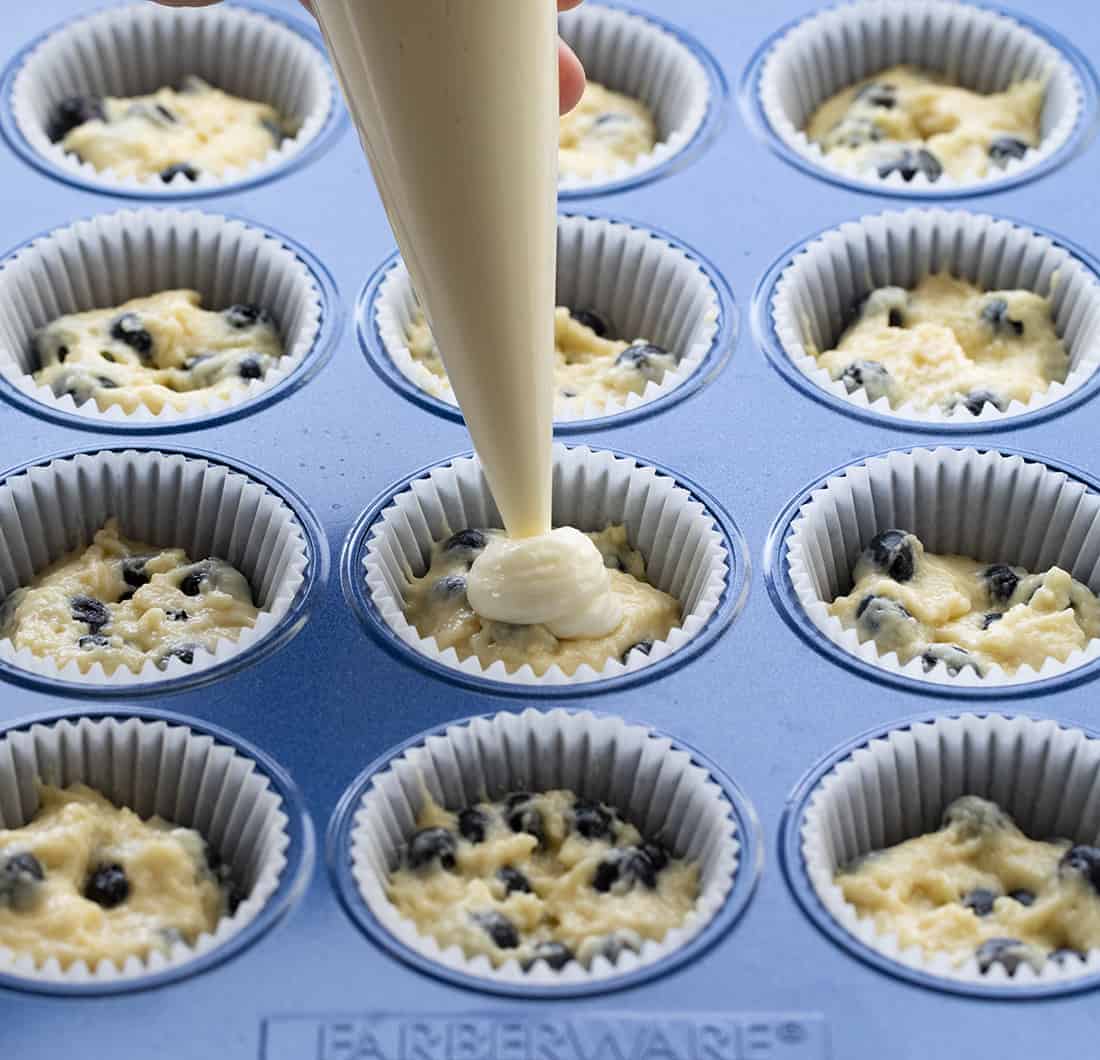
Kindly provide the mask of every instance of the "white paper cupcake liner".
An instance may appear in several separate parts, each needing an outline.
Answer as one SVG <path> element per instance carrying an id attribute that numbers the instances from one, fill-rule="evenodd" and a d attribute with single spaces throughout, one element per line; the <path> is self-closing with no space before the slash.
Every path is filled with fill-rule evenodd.
<path id="1" fill-rule="evenodd" d="M 355 809 L 349 850 L 338 853 L 351 859 L 353 876 L 361 897 L 382 927 L 408 948 L 445 968 L 495 983 L 566 986 L 612 980 L 665 959 L 701 933 L 720 911 L 732 888 L 745 838 L 739 835 L 730 801 L 708 772 L 666 738 L 615 717 L 528 710 L 519 715 L 506 712 L 455 725 L 404 752 L 377 773 Z M 647 837 L 658 840 L 679 857 L 695 861 L 700 867 L 700 891 L 695 907 L 682 924 L 659 941 L 647 940 L 639 952 L 625 950 L 614 963 L 601 954 L 586 968 L 574 960 L 556 972 L 540 960 L 526 973 L 514 959 L 495 969 L 485 955 L 469 957 L 456 945 L 445 949 L 399 913 L 385 893 L 389 873 L 398 867 L 401 847 L 411 836 L 426 795 L 453 810 L 520 790 L 546 791 L 559 788 L 611 805 Z"/>
<path id="2" fill-rule="evenodd" d="M 101 215 L 54 231 L 20 248 L 0 267 L 0 376 L 22 395 L 50 409 L 116 427 L 168 426 L 197 418 L 215 416 L 253 401 L 299 370 L 318 342 L 324 313 L 321 292 L 309 267 L 286 243 L 261 229 L 237 220 L 193 210 L 143 208 Z M 117 306 L 130 299 L 178 288 L 198 289 L 205 309 L 222 309 L 236 303 L 254 303 L 272 312 L 285 351 L 261 379 L 240 381 L 224 398 L 206 389 L 179 395 L 180 406 L 167 405 L 156 414 L 145 404 L 128 413 L 116 404 L 101 412 L 93 399 L 77 405 L 71 395 L 56 396 L 50 387 L 32 378 L 39 365 L 34 343 L 34 332 L 62 315 Z"/>
<path id="3" fill-rule="evenodd" d="M 1015 178 L 1047 161 L 1070 140 L 1078 125 L 1083 106 L 1083 86 L 1072 64 L 1038 33 L 1005 14 L 951 0 L 860 0 L 818 12 L 798 24 L 777 42 L 764 61 L 758 85 L 759 103 L 772 130 L 782 143 L 821 169 L 842 173 L 848 179 L 873 189 L 918 193 L 959 189 L 976 192 Z M 1037 77 L 1045 82 L 1046 93 L 1040 121 L 1041 145 L 981 178 L 959 182 L 946 173 L 933 183 L 922 173 L 906 184 L 898 172 L 886 178 L 843 169 L 802 131 L 819 105 L 842 89 L 899 63 L 939 72 L 951 82 L 981 93 L 999 92 L 1020 81 Z"/>
<path id="4" fill-rule="evenodd" d="M 1094 374 L 1100 361 L 1100 284 L 1095 273 L 1054 238 L 992 216 L 956 210 L 913 209 L 864 217 L 826 232 L 801 249 L 777 281 L 769 310 L 781 352 L 815 385 L 834 398 L 885 417 L 962 427 L 997 423 L 1049 406 L 1082 387 Z M 1069 372 L 1064 382 L 1053 382 L 1025 403 L 1014 399 L 1003 412 L 987 402 L 977 417 L 960 405 L 951 411 L 919 408 L 908 401 L 893 408 L 885 395 L 872 402 L 863 387 L 849 394 L 841 380 L 832 380 L 806 346 L 822 353 L 835 347 L 852 316 L 853 309 L 870 291 L 891 285 L 912 288 L 929 274 L 947 272 L 986 290 L 1025 289 L 1049 298 L 1055 327 L 1069 354 Z"/>
<path id="5" fill-rule="evenodd" d="M 1100 657 L 1100 639 L 1093 639 L 1062 662 L 1048 657 L 1038 670 L 1024 664 L 1011 676 L 995 663 L 980 677 L 968 666 L 952 676 L 940 661 L 926 674 L 919 656 L 902 665 L 894 652 L 882 653 L 873 639 L 861 643 L 855 629 L 846 629 L 828 610 L 829 603 L 852 590 L 852 569 L 875 533 L 895 527 L 915 534 L 929 553 L 964 555 L 988 563 L 1006 563 L 1038 574 L 1058 565 L 1095 592 L 1100 590 L 1100 494 L 1066 473 L 1017 455 L 946 447 L 889 452 L 843 469 L 812 492 L 790 525 L 781 557 L 804 615 L 821 634 L 848 653 L 883 670 L 929 683 L 959 687 L 997 687 L 1030 683 L 1067 673 Z"/>
<path id="6" fill-rule="evenodd" d="M 83 960 L 63 968 L 55 957 L 39 964 L 28 953 L 18 954 L 0 945 L 0 973 L 39 983 L 98 984 L 136 980 L 190 963 L 229 942 L 256 919 L 277 889 L 287 865 L 290 840 L 284 802 L 253 761 L 235 749 L 187 727 L 158 720 L 106 717 L 63 720 L 12 730 L 0 737 L 0 827 L 10 829 L 25 826 L 37 810 L 36 782 L 62 787 L 83 783 L 145 819 L 156 814 L 180 826 L 196 829 L 221 857 L 246 895 L 234 914 L 223 916 L 212 933 L 203 933 L 193 946 L 177 941 L 168 953 L 156 949 L 143 959 L 133 955 L 120 965 L 106 959 L 91 967 Z"/>
<path id="7" fill-rule="evenodd" d="M 469 676 L 512 685 L 576 685 L 632 673 L 669 657 L 702 633 L 716 612 L 733 578 L 734 565 L 745 561 L 730 555 L 713 513 L 668 474 L 608 452 L 554 445 L 552 522 L 555 526 L 570 525 L 584 531 L 600 531 L 611 525 L 625 525 L 630 543 L 644 555 L 649 582 L 678 599 L 682 607 L 681 624 L 664 640 L 655 642 L 650 652 L 631 651 L 626 662 L 610 658 L 599 672 L 584 663 L 570 676 L 555 665 L 539 677 L 528 664 L 509 674 L 501 660 L 485 668 L 475 656 L 460 661 L 453 647 L 442 651 L 434 638 L 422 638 L 404 616 L 404 594 L 412 577 L 425 574 L 432 545 L 461 529 L 503 526 L 478 460 L 467 456 L 434 468 L 395 496 L 373 524 L 362 560 L 368 593 L 383 621 L 405 645 L 429 660 Z"/>
<path id="8" fill-rule="evenodd" d="M 609 336 L 628 343 L 640 337 L 681 356 L 676 368 L 667 372 L 659 383 L 648 381 L 642 394 L 631 393 L 599 405 L 587 398 L 557 400 L 555 421 L 561 423 L 600 418 L 639 408 L 667 395 L 686 383 L 700 368 L 715 344 L 721 310 L 719 295 L 707 273 L 689 253 L 651 232 L 624 222 L 579 216 L 564 216 L 558 222 L 557 304 L 596 312 L 610 324 Z M 378 288 L 373 315 L 386 353 L 405 378 L 430 395 L 457 408 L 453 395 L 437 393 L 438 378 L 411 355 L 407 343 L 408 327 L 420 308 L 404 262 L 396 262 Z"/>
<path id="9" fill-rule="evenodd" d="M 238 640 L 220 639 L 214 651 L 198 648 L 190 665 L 171 657 L 162 671 L 149 659 L 138 674 L 122 665 L 109 676 L 98 662 L 85 674 L 72 661 L 63 667 L 52 657 L 35 655 L 27 648 L 16 650 L 11 638 L 0 639 L 0 661 L 41 678 L 107 689 L 133 688 L 196 675 L 256 647 L 280 628 L 303 588 L 310 563 L 316 563 L 304 530 L 290 506 L 265 485 L 229 467 L 196 457 L 170 452 L 108 450 L 61 457 L 12 475 L 0 483 L 0 600 L 33 580 L 37 573 L 73 549 L 86 547 L 108 518 L 118 518 L 121 535 L 162 548 L 182 547 L 194 562 L 213 556 L 227 561 L 248 579 L 258 611 L 255 627 L 241 631 Z"/>
<path id="10" fill-rule="evenodd" d="M 691 144 L 706 120 L 709 108 L 716 104 L 708 71 L 685 42 L 645 16 L 588 2 L 559 17 L 559 31 L 583 63 L 588 79 L 643 102 L 653 113 L 657 130 L 657 143 L 653 149 L 630 162 L 619 160 L 613 169 L 586 177 L 562 173 L 559 186 L 562 192 L 584 194 L 643 175 L 677 156 Z"/>
<path id="11" fill-rule="evenodd" d="M 285 24 L 263 14 L 226 4 L 200 9 L 171 9 L 144 2 L 109 8 L 72 21 L 49 35 L 29 54 L 14 79 L 10 103 L 16 127 L 33 150 L 59 170 L 107 192 L 177 195 L 191 191 L 201 192 L 262 177 L 294 160 L 322 132 L 334 104 L 334 82 L 323 54 L 303 36 Z M 145 178 L 119 176 L 112 171 L 99 171 L 51 141 L 47 131 L 54 106 L 65 97 L 86 94 L 128 97 L 149 94 L 165 86 L 175 87 L 192 74 L 235 96 L 270 104 L 298 127 L 264 158 L 218 176 L 202 172 L 194 182 L 179 174 L 168 184 L 157 175 Z"/>
<path id="12" fill-rule="evenodd" d="M 926 957 L 918 947 L 903 948 L 895 935 L 878 932 L 872 917 L 861 917 L 833 881 L 836 870 L 863 855 L 939 829 L 946 806 L 962 795 L 977 795 L 995 802 L 1012 816 L 1021 830 L 1034 839 L 1063 838 L 1094 845 L 1100 836 L 1097 778 L 1100 773 L 1100 742 L 1079 730 L 1061 727 L 1056 721 L 994 715 L 944 717 L 893 730 L 873 739 L 839 762 L 815 787 L 802 810 L 799 832 L 804 868 L 817 898 L 837 923 L 856 940 L 897 963 L 932 976 L 985 987 L 1024 987 L 1069 982 L 1100 973 L 1100 950 L 1091 950 L 1086 961 L 1046 962 L 1039 971 L 1024 962 L 1011 977 L 999 962 L 983 975 L 973 957 L 958 966 L 945 954 Z"/>

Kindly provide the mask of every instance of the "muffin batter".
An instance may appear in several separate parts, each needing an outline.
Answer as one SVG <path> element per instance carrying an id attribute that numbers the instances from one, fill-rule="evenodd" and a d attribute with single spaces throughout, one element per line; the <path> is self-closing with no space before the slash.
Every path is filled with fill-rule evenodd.
<path id="1" fill-rule="evenodd" d="M 586 179 L 611 172 L 622 162 L 632 163 L 639 157 L 652 151 L 657 143 L 657 131 L 653 115 L 643 103 L 628 96 L 612 91 L 597 83 L 589 81 L 579 104 L 561 119 L 559 146 L 559 168 L 563 176 Z"/>
<path id="2" fill-rule="evenodd" d="M 1073 844 L 1064 839 L 1037 841 L 1024 836 L 1010 816 L 993 803 L 972 795 L 959 798 L 947 808 L 941 829 L 859 859 L 836 874 L 835 882 L 862 917 L 872 917 L 878 932 L 895 935 L 902 947 L 918 946 L 928 958 L 945 953 L 959 966 L 974 956 L 983 974 L 998 963 L 1011 975 L 1025 961 L 1038 970 L 1047 960 L 1075 965 L 1100 944 L 1100 848 Z"/>
<path id="3" fill-rule="evenodd" d="M 610 326 L 599 314 L 589 310 L 575 310 L 557 307 L 555 317 L 555 361 L 554 365 L 555 409 L 560 412 L 571 402 L 603 408 L 611 401 L 622 400 L 629 394 L 642 394 L 649 382 L 661 383 L 666 372 L 675 368 L 680 358 L 674 353 L 639 338 L 630 344 L 609 337 Z M 423 313 L 418 310 L 407 329 L 406 342 L 413 361 L 424 369 L 413 379 L 425 391 L 453 405 L 456 401 L 442 361 Z"/>
<path id="4" fill-rule="evenodd" d="M 224 399 L 253 380 L 262 379 L 284 350 L 271 315 L 259 306 L 238 304 L 221 311 L 203 310 L 199 293 L 192 290 L 169 290 L 115 307 L 72 314 L 54 320 L 36 333 L 35 344 L 40 366 L 32 375 L 37 382 L 50 387 L 56 396 L 71 395 L 78 406 L 92 400 L 102 412 L 116 405 L 130 413 L 142 405 L 157 414 L 166 406 L 185 408 L 193 392 L 203 390 Z"/>
<path id="5" fill-rule="evenodd" d="M 195 830 L 176 826 L 156 816 L 144 821 L 129 809 L 116 807 L 102 795 L 81 784 L 63 789 L 41 785 L 38 791 L 39 809 L 25 827 L 0 831 L 0 946 L 40 964 L 52 958 L 65 968 L 82 959 L 92 969 L 103 959 L 121 966 L 129 956 L 144 958 L 157 949 L 166 953 L 177 943 L 194 944 L 202 933 L 212 933 L 221 917 L 233 914 L 242 897 L 228 870 Z"/>
<path id="6" fill-rule="evenodd" d="M 805 134 L 820 146 L 828 161 L 837 168 L 885 178 L 898 172 L 907 183 L 921 173 L 930 183 L 939 180 L 944 172 L 959 181 L 979 179 L 1019 158 L 1041 143 L 1040 118 L 1045 93 L 1043 83 L 1036 79 L 1017 82 L 1004 91 L 987 95 L 944 83 L 937 74 L 906 66 L 896 66 L 838 92 L 813 112 Z"/>
<path id="7" fill-rule="evenodd" d="M 506 537 L 500 530 L 463 530 L 433 547 L 429 569 L 423 577 L 412 579 L 405 595 L 405 616 L 423 638 L 433 638 L 441 651 L 453 647 L 461 661 L 475 655 L 485 668 L 500 660 L 511 673 L 528 663 L 540 677 L 554 664 L 570 676 L 584 663 L 600 671 L 610 658 L 626 660 L 634 650 L 648 655 L 655 642 L 666 639 L 671 629 L 680 625 L 681 610 L 678 600 L 647 583 L 644 557 L 629 545 L 624 526 L 613 526 L 597 533 L 586 534 L 602 555 L 609 579 L 612 598 L 621 610 L 621 618 L 608 634 L 592 637 L 567 635 L 556 636 L 543 624 L 524 625 L 485 619 L 472 608 L 467 597 L 467 580 L 472 563 L 483 554 L 490 541 Z"/>
<path id="8" fill-rule="evenodd" d="M 609 807 L 560 789 L 538 794 L 516 792 L 496 803 L 482 803 L 453 814 L 429 800 L 417 819 L 417 830 L 403 850 L 401 867 L 390 876 L 387 894 L 400 913 L 445 948 L 456 944 L 470 957 L 485 953 L 496 967 L 515 957 L 525 969 L 540 960 L 556 971 L 575 959 L 586 966 L 601 953 L 613 963 L 624 949 L 639 950 L 646 939 L 660 940 L 690 914 L 699 892 L 698 866 L 675 857 L 658 843 L 649 841 Z"/>
<path id="9" fill-rule="evenodd" d="M 948 413 L 961 406 L 977 417 L 988 404 L 1004 412 L 1013 399 L 1024 403 L 1067 377 L 1070 357 L 1056 331 L 1049 299 L 1026 290 L 984 292 L 964 280 L 942 273 L 926 276 L 913 290 L 887 286 L 874 291 L 857 307 L 855 320 L 844 331 L 836 347 L 821 354 L 809 343 L 807 350 L 833 379 L 841 381 L 850 394 L 862 389 L 871 403 L 885 396 L 892 407 L 910 404 L 923 411 L 938 408 Z"/>
<path id="10" fill-rule="evenodd" d="M 855 566 L 853 591 L 834 600 L 828 610 L 847 628 L 856 630 L 861 642 L 872 638 L 882 653 L 896 652 L 902 665 L 919 656 L 926 672 L 942 661 L 952 676 L 968 668 L 981 676 L 995 663 L 1010 675 L 1024 664 L 1038 670 L 1048 657 L 1062 661 L 1100 635 L 1100 602 L 1087 587 L 1056 566 L 1039 575 L 1003 564 L 985 564 L 963 556 L 928 554 L 914 535 L 893 528 L 876 535 Z"/>
<path id="11" fill-rule="evenodd" d="M 221 559 L 210 558 L 194 563 L 182 549 L 162 549 L 119 537 L 117 520 L 111 519 L 96 533 L 91 546 L 67 554 L 36 577 L 30 586 L 16 590 L 0 606 L 0 638 L 10 638 L 17 650 L 28 649 L 39 657 L 53 657 L 61 667 L 73 661 L 85 674 L 98 662 L 109 675 L 124 666 L 137 674 L 149 658 L 162 670 L 173 657 L 190 666 L 196 653 L 213 649 L 221 638 L 237 639 L 241 630 L 253 627 L 258 614 L 248 582 L 241 573 Z"/>
<path id="12" fill-rule="evenodd" d="M 193 76 L 185 79 L 180 89 L 165 87 L 150 95 L 124 98 L 88 96 L 67 97 L 56 106 L 49 131 L 52 140 L 99 171 L 109 171 L 117 177 L 145 179 L 159 176 L 165 183 L 179 177 L 186 181 L 196 181 L 202 173 L 220 177 L 230 170 L 240 170 L 272 153 L 295 129 L 273 106 L 234 97 Z"/>

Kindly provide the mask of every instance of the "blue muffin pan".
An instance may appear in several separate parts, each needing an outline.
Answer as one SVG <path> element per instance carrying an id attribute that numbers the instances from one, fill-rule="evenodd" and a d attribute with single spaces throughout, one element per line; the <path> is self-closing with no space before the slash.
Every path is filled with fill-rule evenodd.
<path id="1" fill-rule="evenodd" d="M 0 983 L 0 1052 L 24 1060 L 73 1054 L 123 1060 L 205 1058 L 285 1060 L 853 1060 L 1092 1055 L 1096 1031 L 1092 986 L 1040 996 L 948 992 L 838 943 L 807 892 L 789 826 L 806 783 L 836 754 L 900 720 L 961 708 L 1023 713 L 1099 728 L 1094 666 L 1065 679 L 961 703 L 932 686 L 884 679 L 882 672 L 840 660 L 791 627 L 772 549 L 794 502 L 826 473 L 884 450 L 915 445 L 977 445 L 1035 454 L 1091 483 L 1100 472 L 1095 385 L 1039 415 L 968 434 L 849 414 L 791 384 L 770 353 L 768 329 L 748 326 L 748 311 L 780 256 L 822 229 L 899 203 L 821 176 L 773 151 L 750 95 L 761 50 L 782 27 L 816 9 L 809 0 L 734 5 L 725 0 L 685 0 L 675 7 L 637 0 L 637 9 L 667 19 L 709 51 L 727 83 L 742 85 L 741 106 L 720 96 L 690 159 L 653 179 L 567 205 L 662 230 L 695 249 L 728 287 L 744 317 L 732 354 L 685 399 L 569 433 L 569 443 L 641 454 L 712 496 L 745 536 L 752 567 L 745 604 L 707 649 L 682 665 L 655 667 L 640 680 L 568 697 L 526 697 L 443 678 L 365 631 L 336 574 L 323 572 L 389 485 L 469 448 L 464 427 L 383 382 L 366 362 L 354 327 L 344 326 L 371 278 L 393 252 L 393 241 L 354 133 L 341 113 L 300 163 L 261 182 L 201 196 L 193 205 L 280 231 L 316 267 L 331 305 L 331 354 L 318 351 L 315 369 L 241 414 L 132 438 L 0 396 L 0 467 L 19 468 L 63 451 L 137 445 L 205 452 L 258 472 L 317 528 L 318 572 L 295 622 L 302 628 L 247 664 L 204 674 L 204 681 L 111 700 L 0 675 L 0 727 L 34 717 L 100 711 L 177 715 L 257 749 L 324 834 L 350 785 L 416 735 L 473 715 L 560 704 L 616 714 L 667 733 L 730 779 L 746 821 L 757 813 L 763 868 L 735 923 L 653 975 L 575 997 L 503 996 L 430 974 L 373 939 L 345 885 L 340 842 L 314 855 L 303 824 L 301 856 L 314 864 L 307 891 L 285 895 L 290 914 L 222 960 L 200 962 L 174 982 L 94 996 L 48 995 Z M 1059 163 L 1013 186 L 951 203 L 1061 233 L 1090 265 L 1100 249 L 1100 196 L 1090 115 Z M 0 124 L 0 246 L 18 247 L 35 234 L 135 202 L 64 181 L 30 161 L 6 113 Z M 14 61 L 41 34 L 95 8 L 82 0 L 7 3 L 0 25 L 0 54 Z M 1055 44 L 1072 39 L 1072 56 L 1094 96 L 1089 60 L 1100 60 L 1100 23 L 1085 0 L 1050 0 L 1040 14 Z M 279 0 L 266 9 L 312 36 L 316 32 L 293 0 Z"/>

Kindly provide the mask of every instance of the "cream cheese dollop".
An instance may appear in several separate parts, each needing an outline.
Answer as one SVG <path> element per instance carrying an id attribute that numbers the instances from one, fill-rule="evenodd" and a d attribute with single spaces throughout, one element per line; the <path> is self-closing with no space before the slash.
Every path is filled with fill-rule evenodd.
<path id="1" fill-rule="evenodd" d="M 474 611 L 486 620 L 525 625 L 543 624 L 554 636 L 563 639 L 595 638 L 610 634 L 622 621 L 622 604 L 612 590 L 609 572 L 597 547 L 585 534 L 572 527 L 559 527 L 546 534 L 525 538 L 493 537 L 473 565 L 467 578 L 467 598 Z"/>

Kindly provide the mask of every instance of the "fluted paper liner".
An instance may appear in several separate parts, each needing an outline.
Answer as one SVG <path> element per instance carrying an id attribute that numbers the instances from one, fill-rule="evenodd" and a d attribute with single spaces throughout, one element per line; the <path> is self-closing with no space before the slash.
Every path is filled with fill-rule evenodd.
<path id="1" fill-rule="evenodd" d="M 986 190 L 1038 166 L 1066 144 L 1078 126 L 1083 106 L 1083 89 L 1077 73 L 1065 56 L 1037 33 L 1005 14 L 951 0 L 857 0 L 818 12 L 798 23 L 776 43 L 764 61 L 758 85 L 759 101 L 773 132 L 782 142 L 819 168 L 841 173 L 871 189 L 887 187 L 894 191 L 964 188 L 975 191 Z M 906 184 L 898 172 L 886 178 L 842 168 L 803 132 L 816 108 L 842 89 L 900 63 L 938 72 L 952 83 L 983 93 L 999 92 L 1020 81 L 1039 78 L 1046 84 L 1040 123 L 1041 142 L 1021 159 L 1011 159 L 1003 169 L 992 165 L 984 177 L 959 182 L 945 172 L 933 183 L 922 172 Z"/>
<path id="2" fill-rule="evenodd" d="M 1100 589 L 1100 494 L 1063 472 L 1017 455 L 946 447 L 892 452 L 847 467 L 818 488 L 804 502 L 789 529 L 781 556 L 807 620 L 824 636 L 862 661 L 892 672 L 935 684 L 984 687 L 1024 684 L 1050 678 L 1080 667 L 1100 656 L 1100 638 L 1090 641 L 1061 662 L 1051 656 L 1038 670 L 1024 664 L 1011 676 L 994 663 L 981 678 L 968 666 L 952 677 L 940 661 L 926 674 L 919 655 L 902 667 L 895 652 L 882 653 L 872 638 L 860 643 L 856 629 L 847 629 L 827 611 L 829 603 L 852 590 L 852 571 L 861 553 L 876 533 L 894 527 L 914 533 L 930 553 L 964 555 L 982 562 L 1010 564 L 1040 574 L 1056 564 L 1095 592 Z"/>
<path id="3" fill-rule="evenodd" d="M 241 630 L 238 640 L 222 638 L 213 652 L 199 647 L 190 665 L 173 656 L 161 671 L 150 658 L 138 674 L 122 665 L 109 676 L 98 662 L 84 674 L 73 660 L 62 668 L 53 657 L 36 655 L 26 648 L 17 651 L 11 639 L 0 638 L 0 660 L 42 677 L 99 686 L 149 685 L 205 670 L 253 647 L 275 632 L 296 600 L 311 561 L 306 535 L 291 508 L 268 487 L 231 468 L 201 458 L 156 451 L 104 451 L 59 458 L 0 481 L 0 600 L 32 581 L 36 574 L 71 550 L 89 545 L 95 532 L 111 517 L 117 517 L 123 536 L 163 548 L 182 547 L 194 562 L 213 556 L 228 561 L 248 579 L 258 611 L 255 627 Z"/>
<path id="4" fill-rule="evenodd" d="M 252 401 L 300 369 L 317 344 L 323 313 L 320 288 L 303 260 L 278 237 L 245 222 L 194 210 L 144 208 L 100 215 L 54 231 L 16 251 L 0 268 L 0 375 L 23 394 L 52 409 L 119 426 L 166 425 L 223 412 Z M 48 385 L 37 383 L 32 374 L 40 366 L 34 344 L 35 330 L 66 314 L 117 306 L 130 299 L 178 288 L 199 290 L 205 310 L 222 309 L 236 303 L 255 303 L 271 312 L 285 350 L 260 380 L 240 380 L 224 398 L 207 389 L 179 394 L 157 414 L 143 404 L 128 413 L 115 404 L 102 412 L 93 398 L 78 406 L 71 395 L 56 396 Z"/>
<path id="5" fill-rule="evenodd" d="M 19 131 L 35 151 L 57 167 L 106 191 L 178 194 L 231 185 L 275 171 L 297 157 L 321 132 L 335 103 L 333 79 L 323 54 L 300 33 L 264 14 L 228 4 L 210 8 L 172 10 L 149 3 L 131 3 L 78 18 L 50 34 L 27 57 L 15 78 L 11 98 L 12 113 Z M 163 87 L 175 87 L 192 74 L 235 96 L 270 104 L 298 128 L 264 158 L 218 176 L 202 172 L 194 183 L 179 174 L 168 184 L 157 175 L 144 178 L 117 176 L 112 170 L 100 171 L 50 141 L 47 131 L 54 106 L 65 97 L 87 93 L 125 97 L 149 94 Z"/>
<path id="6" fill-rule="evenodd" d="M 411 949 L 451 969 L 498 982 L 568 985 L 595 980 L 609 980 L 657 962 L 699 934 L 721 909 L 734 883 L 741 845 L 730 804 L 719 785 L 666 737 L 614 717 L 528 710 L 519 715 L 506 712 L 456 725 L 401 754 L 374 777 L 355 813 L 349 853 L 361 899 L 387 931 Z M 678 856 L 699 863 L 700 895 L 684 922 L 659 941 L 647 940 L 639 952 L 625 950 L 614 963 L 599 954 L 587 968 L 575 960 L 556 972 L 541 960 L 525 973 L 514 958 L 496 969 L 485 955 L 469 957 L 456 945 L 442 950 L 436 939 L 419 933 L 415 924 L 399 914 L 386 895 L 387 875 L 398 866 L 401 846 L 410 838 L 426 793 L 452 811 L 519 790 L 542 791 L 563 788 L 614 807 L 647 837 L 659 840 Z"/>
<path id="7" fill-rule="evenodd" d="M 1094 374 L 1100 361 L 1100 283 L 1093 271 L 1054 238 L 992 216 L 956 210 L 914 209 L 868 216 L 832 229 L 800 248 L 776 284 L 769 311 L 782 352 L 813 383 L 828 394 L 887 417 L 964 426 L 1008 419 L 1051 405 L 1082 387 Z M 1055 328 L 1069 355 L 1069 371 L 1065 382 L 1052 382 L 1025 402 L 1014 399 L 1003 412 L 986 402 L 977 418 L 960 405 L 949 413 L 937 407 L 923 410 L 908 401 L 893 408 L 885 395 L 871 403 L 862 387 L 849 395 L 842 381 L 832 379 L 807 347 L 812 346 L 819 354 L 836 347 L 856 305 L 871 291 L 887 286 L 915 287 L 926 275 L 946 271 L 985 290 L 1028 290 L 1050 299 Z"/>
<path id="8" fill-rule="evenodd" d="M 441 652 L 434 638 L 422 638 L 404 616 L 404 593 L 412 577 L 424 575 L 432 545 L 465 528 L 502 527 L 502 522 L 477 459 L 468 456 L 434 468 L 395 496 L 373 525 L 362 562 L 370 596 L 385 622 L 407 646 L 431 660 L 464 673 L 510 684 L 580 684 L 633 672 L 671 655 L 703 630 L 717 609 L 734 567 L 712 514 L 674 479 L 630 458 L 584 448 L 554 445 L 552 524 L 573 526 L 583 531 L 598 531 L 615 524 L 626 525 L 629 542 L 645 557 L 648 581 L 681 601 L 681 626 L 673 629 L 667 639 L 655 642 L 649 654 L 631 652 L 626 663 L 612 657 L 599 672 L 584 663 L 570 676 L 555 665 L 539 678 L 528 664 L 509 674 L 500 660 L 485 668 L 475 656 L 460 661 L 453 647 Z"/>
<path id="9" fill-rule="evenodd" d="M 640 407 L 672 392 L 697 372 L 714 346 L 720 311 L 718 294 L 704 270 L 687 252 L 651 232 L 624 222 L 568 215 L 558 222 L 557 302 L 570 308 L 594 310 L 610 324 L 608 337 L 630 342 L 640 337 L 680 356 L 678 365 L 664 374 L 660 383 L 648 381 L 642 393 L 610 398 L 606 403 L 556 397 L 555 420 L 560 423 L 603 417 Z M 372 313 L 387 354 L 404 376 L 424 391 L 457 408 L 453 395 L 442 396 L 432 391 L 439 378 L 413 357 L 407 346 L 408 327 L 419 307 L 405 263 L 397 261 L 378 288 Z"/>
<path id="10" fill-rule="evenodd" d="M 62 787 L 83 783 L 144 818 L 157 814 L 177 825 L 197 830 L 230 868 L 234 879 L 247 895 L 234 914 L 221 917 L 213 933 L 203 933 L 193 945 L 177 941 L 168 952 L 154 950 L 144 959 L 132 955 L 121 966 L 105 958 L 92 968 L 83 960 L 63 968 L 56 957 L 38 965 L 29 954 L 19 954 L 0 946 L 0 972 L 34 981 L 80 984 L 135 980 L 185 964 L 223 945 L 252 922 L 278 887 L 285 866 L 290 839 L 282 800 L 252 760 L 231 747 L 181 725 L 158 720 L 107 717 L 63 720 L 11 731 L 0 737 L 0 828 L 19 828 L 30 821 L 37 809 L 36 782 Z"/>
<path id="11" fill-rule="evenodd" d="M 631 161 L 619 160 L 612 169 L 585 177 L 562 173 L 559 188 L 571 192 L 598 192 L 603 185 L 626 180 L 648 172 L 687 149 L 704 123 L 712 100 L 712 87 L 706 69 L 687 45 L 653 21 L 639 14 L 588 3 L 559 17 L 559 32 L 581 59 L 589 79 L 640 101 L 652 111 L 657 129 L 656 147 Z"/>
<path id="12" fill-rule="evenodd" d="M 1100 950 L 1091 950 L 1086 961 L 1046 962 L 1038 972 L 1025 962 L 1011 975 L 998 963 L 983 975 L 973 957 L 956 966 L 945 953 L 927 958 L 918 947 L 903 948 L 895 935 L 878 932 L 872 917 L 860 917 L 833 880 L 836 870 L 860 856 L 938 829 L 946 806 L 962 795 L 977 795 L 995 802 L 1011 815 L 1026 834 L 1035 839 L 1066 838 L 1076 843 L 1097 844 L 1100 830 L 1097 801 L 1100 796 L 1100 741 L 1056 721 L 994 715 L 945 717 L 895 730 L 871 740 L 840 762 L 822 779 L 809 797 L 799 823 L 803 863 L 817 897 L 840 926 L 859 941 L 900 964 L 944 978 L 976 984 L 1022 987 L 1077 979 L 1100 972 Z"/>

